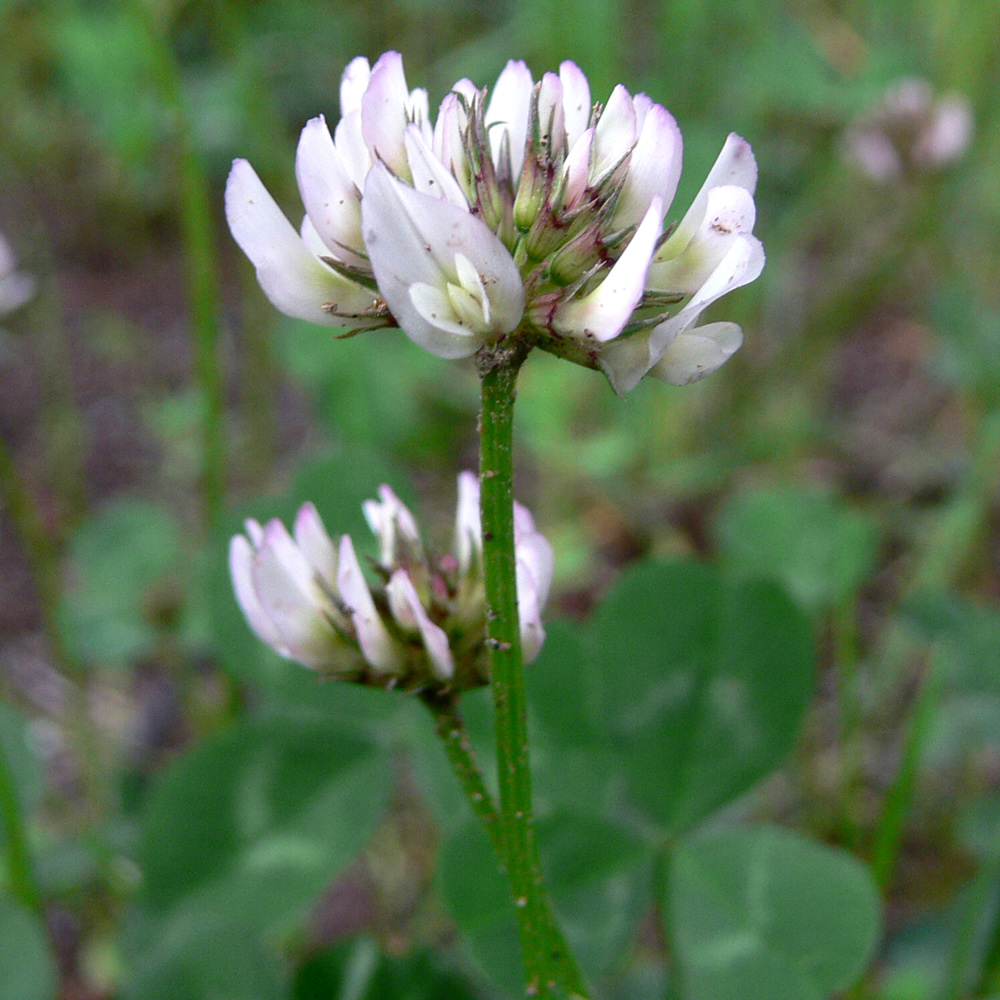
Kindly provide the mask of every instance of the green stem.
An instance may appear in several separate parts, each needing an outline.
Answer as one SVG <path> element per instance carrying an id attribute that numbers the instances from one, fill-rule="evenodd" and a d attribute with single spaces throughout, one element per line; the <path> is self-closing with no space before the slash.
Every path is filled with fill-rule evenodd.
<path id="1" fill-rule="evenodd" d="M 421 698 L 435 720 L 435 731 L 441 740 L 450 764 L 463 789 L 475 814 L 483 825 L 501 865 L 506 869 L 506 858 L 500 816 L 479 768 L 463 722 L 458 712 L 456 695 L 426 695 Z"/>
<path id="2" fill-rule="evenodd" d="M 0 740 L 0 819 L 6 832 L 8 870 L 12 894 L 21 904 L 39 914 L 43 914 L 42 898 L 35 876 L 28 847 L 19 797 L 12 772 L 7 759 L 6 749 Z"/>
<path id="3" fill-rule="evenodd" d="M 480 469 L 482 531 L 488 629 L 500 799 L 502 841 L 514 900 L 527 979 L 528 997 L 554 997 L 559 989 L 584 995 L 584 986 L 552 912 L 542 882 L 534 825 L 528 745 L 526 697 L 517 603 L 513 505 L 512 436 L 516 378 L 531 345 L 521 338 L 482 350 L 478 358 L 481 378 Z"/>
<path id="4" fill-rule="evenodd" d="M 125 0 L 142 27 L 160 96 L 172 115 L 177 141 L 180 220 L 187 261 L 189 306 L 195 353 L 195 371 L 203 399 L 201 488 L 204 519 L 209 528 L 216 523 L 222 505 L 224 452 L 223 432 L 223 391 L 218 354 L 218 277 L 215 269 L 211 191 L 206 172 L 194 143 L 190 118 L 187 112 L 178 66 L 168 41 L 145 0 Z"/>

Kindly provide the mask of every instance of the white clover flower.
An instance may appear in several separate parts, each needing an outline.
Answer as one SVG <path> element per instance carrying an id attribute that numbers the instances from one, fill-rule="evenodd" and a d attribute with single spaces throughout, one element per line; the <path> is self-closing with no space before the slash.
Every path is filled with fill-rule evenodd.
<path id="1" fill-rule="evenodd" d="M 35 279 L 26 273 L 17 271 L 17 261 L 13 251 L 4 237 L 0 234 L 0 316 L 8 314 L 19 308 L 33 297 L 36 285 Z"/>
<path id="2" fill-rule="evenodd" d="M 237 600 L 253 632 L 281 655 L 324 673 L 387 688 L 472 687 L 487 683 L 485 587 L 483 583 L 478 481 L 472 473 L 460 474 L 454 552 L 433 565 L 427 558 L 414 517 L 387 485 L 380 488 L 380 499 L 367 501 L 362 508 L 379 544 L 378 585 L 370 585 L 359 563 L 351 538 L 345 534 L 336 545 L 327 533 L 313 504 L 305 504 L 298 513 L 292 536 L 276 518 L 263 526 L 253 520 L 246 521 L 246 535 L 235 535 L 230 544 L 230 570 Z M 553 562 L 552 547 L 536 529 L 529 511 L 515 503 L 515 539 L 518 599 L 525 661 L 536 658 L 545 636 L 541 616 L 551 585 Z"/>
<path id="3" fill-rule="evenodd" d="M 255 266 L 262 288 L 277 308 L 291 316 L 356 330 L 396 325 L 426 350 L 442 358 L 466 358 L 514 333 L 559 356 L 605 372 L 617 392 L 629 391 L 647 374 L 680 385 L 714 372 L 740 345 L 743 333 L 732 323 L 697 324 L 703 309 L 727 292 L 758 277 L 765 257 L 753 230 L 756 165 L 748 143 L 731 134 L 706 182 L 678 226 L 664 232 L 664 223 L 681 174 L 682 139 L 673 116 L 646 96 L 616 86 L 605 107 L 592 104 L 588 81 L 571 61 L 536 82 L 524 62 L 509 62 L 490 93 L 463 79 L 455 84 L 431 122 L 426 91 L 408 89 L 399 53 L 388 52 L 372 67 L 361 57 L 350 63 L 341 82 L 341 119 L 331 134 L 323 117 L 311 119 L 301 134 L 295 171 L 306 214 L 297 233 L 244 159 L 235 161 L 226 190 L 227 215 L 234 237 Z"/>
<path id="4" fill-rule="evenodd" d="M 917 78 L 903 78 L 889 86 L 877 104 L 857 120 L 845 133 L 844 144 L 847 156 L 875 182 L 886 183 L 895 180 L 907 172 L 939 170 L 961 159 L 970 144 L 973 133 L 973 120 L 968 101 L 959 94 L 936 95 L 928 81 Z"/>

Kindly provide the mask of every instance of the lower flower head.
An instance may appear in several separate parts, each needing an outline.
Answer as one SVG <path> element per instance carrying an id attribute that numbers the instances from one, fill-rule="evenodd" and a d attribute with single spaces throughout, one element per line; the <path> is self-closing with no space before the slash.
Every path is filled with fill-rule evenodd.
<path id="1" fill-rule="evenodd" d="M 524 63 L 508 62 L 491 93 L 461 79 L 444 99 L 432 123 L 426 92 L 408 89 L 399 53 L 389 52 L 372 66 L 362 57 L 349 64 L 341 84 L 341 119 L 332 134 L 321 116 L 310 121 L 301 134 L 295 170 L 306 213 L 299 231 L 294 230 L 245 160 L 236 160 L 227 188 L 227 215 L 235 238 L 256 266 L 261 286 L 274 304 L 289 315 L 355 330 L 398 325 L 411 339 L 441 358 L 464 358 L 510 335 L 524 336 L 545 350 L 604 372 L 618 392 L 628 391 L 646 374 L 680 385 L 702 377 L 721 365 L 741 344 L 742 333 L 734 323 L 698 324 L 702 311 L 719 297 L 757 277 L 765 262 L 761 243 L 753 236 L 756 165 L 748 143 L 732 134 L 688 211 L 674 228 L 663 228 L 681 174 L 682 139 L 675 121 L 663 107 L 618 85 L 604 106 L 593 104 L 585 75 L 570 61 L 535 82 Z"/>
<path id="2" fill-rule="evenodd" d="M 349 535 L 334 543 L 312 503 L 301 507 L 291 535 L 277 518 L 263 526 L 251 519 L 230 544 L 230 570 L 237 601 L 255 634 L 283 656 L 327 675 L 382 687 L 468 689 L 488 682 L 485 590 L 483 582 L 478 480 L 468 472 L 461 474 L 453 551 L 437 560 L 428 559 L 413 516 L 388 486 L 380 487 L 380 499 L 365 502 L 364 512 L 379 542 L 379 558 L 372 561 L 374 584 L 364 573 Z M 551 584 L 553 560 L 551 546 L 536 529 L 529 511 L 515 503 L 515 539 L 519 617 L 525 660 L 533 660 L 545 638 L 541 617 Z"/>

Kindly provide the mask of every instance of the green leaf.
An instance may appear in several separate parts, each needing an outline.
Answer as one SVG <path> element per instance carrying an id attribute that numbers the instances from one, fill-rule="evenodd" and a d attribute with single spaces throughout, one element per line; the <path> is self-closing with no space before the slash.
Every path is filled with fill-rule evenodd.
<path id="1" fill-rule="evenodd" d="M 626 572 L 600 608 L 591 628 L 590 661 L 603 728 L 627 768 L 628 788 L 635 800 L 667 832 L 675 835 L 746 791 L 777 766 L 792 747 L 813 686 L 814 658 L 809 625 L 795 605 L 773 585 L 754 582 L 727 582 L 709 567 L 694 563 L 648 564 Z"/>
<path id="2" fill-rule="evenodd" d="M 475 966 L 510 996 L 522 993 L 524 980 L 515 915 L 508 881 L 500 871 L 498 859 L 477 821 L 470 820 L 451 829 L 443 838 L 439 852 L 437 878 L 442 895 L 456 923 Z"/>
<path id="3" fill-rule="evenodd" d="M 142 904 L 147 927 L 137 943 L 136 982 L 171 983 L 193 963 L 203 962 L 224 977 L 230 957 L 211 943 L 220 934 L 253 939 L 286 931 L 322 890 L 367 842 L 388 801 L 392 778 L 384 752 L 367 736 L 339 720 L 334 724 L 294 716 L 243 723 L 213 738 L 178 761 L 152 791 L 145 815 L 141 856 L 146 879 Z"/>
<path id="4" fill-rule="evenodd" d="M 649 904 L 648 887 L 651 881 L 649 847 L 640 837 L 619 825 L 593 817 L 563 812 L 539 822 L 537 828 L 541 863 L 547 889 L 570 948 L 587 978 L 605 975 L 621 953 Z M 500 987 L 516 995 L 523 987 L 517 929 L 508 882 L 499 869 L 496 857 L 477 823 L 470 822 L 452 829 L 442 843 L 439 861 L 439 881 L 443 895 L 477 966 Z"/>
<path id="5" fill-rule="evenodd" d="M 55 962 L 50 951 L 45 929 L 37 915 L 25 909 L 9 897 L 0 893 L 0 993 L 0 1000 L 48 1000 L 55 997 L 57 981 Z"/>
<path id="6" fill-rule="evenodd" d="M 723 560 L 737 573 L 743 576 L 771 579 L 783 585 L 804 608 L 815 615 L 827 611 L 849 599 L 874 568 L 878 538 L 873 525 L 868 519 L 828 494 L 805 488 L 789 486 L 760 490 L 737 496 L 721 511 L 715 526 L 718 544 Z"/>
<path id="7" fill-rule="evenodd" d="M 169 574 L 176 571 L 180 552 L 180 532 L 176 521 L 166 512 L 150 502 L 126 499 L 114 502 L 83 523 L 71 541 L 69 552 L 72 574 L 58 611 L 60 629 L 71 656 L 80 661 L 121 667 L 151 651 L 157 639 L 157 624 L 147 606 L 155 586 L 165 584 Z"/>
<path id="8" fill-rule="evenodd" d="M 158 928 L 144 927 L 142 932 L 153 937 L 162 936 L 154 946 L 135 957 L 130 974 L 119 992 L 121 1000 L 247 1000 L 284 1000 L 288 995 L 288 974 L 281 956 L 263 941 L 254 927 L 244 925 L 222 912 L 203 911 L 189 916 L 187 924 L 179 920 Z"/>
<path id="9" fill-rule="evenodd" d="M 744 1000 L 748 997 L 766 997 L 770 1000 L 822 1000 L 847 987 L 865 970 L 879 938 L 879 898 L 868 871 L 845 853 L 811 842 L 788 830 L 761 827 L 718 830 L 683 843 L 673 856 L 670 871 L 668 909 L 669 929 L 681 967 L 685 995 L 693 1000 Z"/>
<path id="10" fill-rule="evenodd" d="M 649 888 L 652 883 L 652 855 L 648 844 L 636 834 L 617 824 L 592 816 L 561 812 L 539 822 L 537 828 L 543 873 L 570 950 L 577 959 L 585 978 L 596 979 L 606 975 L 623 953 L 650 902 Z"/>

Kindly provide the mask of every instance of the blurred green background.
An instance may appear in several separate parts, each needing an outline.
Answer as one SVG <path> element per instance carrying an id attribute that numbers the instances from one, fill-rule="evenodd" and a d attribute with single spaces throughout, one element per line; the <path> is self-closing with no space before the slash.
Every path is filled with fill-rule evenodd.
<path id="1" fill-rule="evenodd" d="M 767 579 L 784 589 L 813 629 L 816 689 L 791 756 L 742 812 L 844 847 L 870 868 L 882 893 L 884 939 L 849 996 L 905 1000 L 986 997 L 1000 989 L 1000 612 L 1000 283 L 1000 36 L 997 4 L 980 0 L 569 0 L 316 2 L 0 0 L 0 228 L 35 293 L 5 315 L 0 274 L 0 736 L 45 903 L 34 907 L 9 873 L 0 911 L 0 997 L 485 997 L 505 985 L 481 956 L 468 967 L 453 944 L 478 918 L 442 908 L 433 879 L 435 848 L 455 840 L 417 790 L 426 721 L 395 700 L 319 684 L 262 648 L 243 623 L 228 586 L 225 544 L 245 516 L 289 516 L 304 499 L 315 500 L 331 533 L 367 534 L 359 504 L 386 481 L 419 511 L 428 535 L 448 544 L 457 471 L 475 466 L 477 387 L 473 366 L 437 361 L 391 330 L 344 340 L 275 313 L 226 230 L 221 195 L 232 158 L 247 157 L 297 223 L 293 160 L 298 131 L 316 113 L 336 121 L 339 75 L 352 57 L 401 50 L 410 86 L 427 86 L 433 108 L 459 76 L 489 85 L 509 58 L 525 58 L 535 75 L 574 59 L 602 102 L 619 81 L 667 106 L 684 133 L 684 172 L 672 218 L 680 218 L 731 130 L 746 136 L 758 157 L 757 230 L 769 257 L 762 277 L 712 310 L 744 326 L 746 345 L 718 375 L 685 390 L 648 383 L 619 400 L 599 375 L 541 355 L 526 364 L 518 401 L 517 491 L 555 547 L 557 567 L 550 616 L 580 623 L 633 562 L 698 558 L 733 580 Z M 186 795 L 263 746 L 293 778 L 302 763 L 321 829 L 355 816 L 320 868 L 341 873 L 327 889 L 307 881 L 268 911 L 266 956 L 197 892 L 185 897 L 187 923 L 165 923 L 174 890 L 221 842 Z M 617 904 L 619 958 L 601 969 L 602 997 L 670 996 L 672 954 L 647 896 L 607 892 Z M 206 935 L 232 962 L 213 971 L 169 935 Z M 925 80 L 926 96 L 902 109 L 898 85 Z M 249 905 L 235 881 L 216 906 L 243 913 Z M 941 99 L 972 123 L 965 143 L 956 117 L 939 119 Z M 373 754 L 391 757 L 390 779 L 371 779 Z M 594 835 L 593 857 L 632 856 Z"/>

